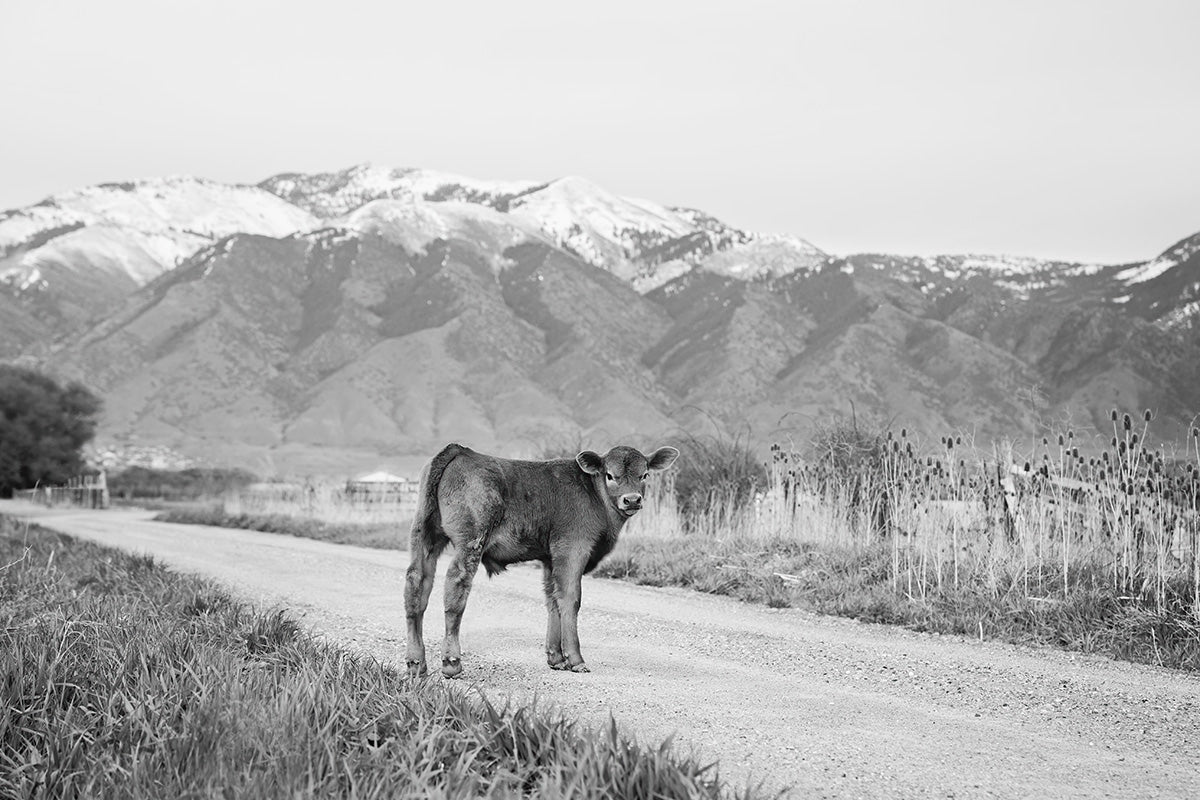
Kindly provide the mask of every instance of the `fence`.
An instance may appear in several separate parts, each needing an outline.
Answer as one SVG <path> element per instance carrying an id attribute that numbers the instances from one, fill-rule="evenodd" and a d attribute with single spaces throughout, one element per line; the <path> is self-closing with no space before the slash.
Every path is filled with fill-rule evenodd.
<path id="1" fill-rule="evenodd" d="M 413 482 L 389 484 L 365 484 L 353 481 L 343 484 L 253 484 L 226 495 L 223 506 L 226 514 L 274 514 L 312 518 L 332 523 L 370 523 L 393 520 L 415 512 L 417 497 L 417 484 Z"/>
<path id="2" fill-rule="evenodd" d="M 101 471 L 98 475 L 88 475 L 72 478 L 64 486 L 40 486 L 33 489 L 15 492 L 17 496 L 28 501 L 50 507 L 63 506 L 96 509 L 107 509 L 110 505 L 110 497 L 105 472 Z"/>

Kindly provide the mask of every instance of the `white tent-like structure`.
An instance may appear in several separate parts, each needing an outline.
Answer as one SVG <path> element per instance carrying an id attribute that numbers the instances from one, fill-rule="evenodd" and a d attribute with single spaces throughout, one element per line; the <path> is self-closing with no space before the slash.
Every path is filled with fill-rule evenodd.
<path id="1" fill-rule="evenodd" d="M 406 484 L 410 482 L 407 478 L 383 471 L 376 471 L 353 479 L 350 483 L 355 484 Z"/>

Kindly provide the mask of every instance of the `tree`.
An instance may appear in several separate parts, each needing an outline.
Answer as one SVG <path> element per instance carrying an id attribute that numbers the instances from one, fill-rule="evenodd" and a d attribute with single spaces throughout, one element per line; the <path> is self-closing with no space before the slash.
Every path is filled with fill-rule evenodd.
<path id="1" fill-rule="evenodd" d="M 84 386 L 76 382 L 63 386 L 50 377 L 28 368 L 0 364 L 0 497 L 9 497 L 15 489 L 31 488 L 38 484 L 61 484 L 84 469 L 81 448 L 93 438 L 101 401 Z"/>

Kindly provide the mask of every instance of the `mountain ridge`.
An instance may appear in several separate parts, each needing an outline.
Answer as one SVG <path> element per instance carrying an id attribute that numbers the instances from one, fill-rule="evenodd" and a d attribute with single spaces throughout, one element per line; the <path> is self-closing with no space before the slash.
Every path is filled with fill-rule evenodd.
<path id="1" fill-rule="evenodd" d="M 1026 438 L 1050 422 L 1104 430 L 1109 408 L 1155 408 L 1169 433 L 1183 429 L 1200 408 L 1200 234 L 1184 238 L 1144 263 L 1101 265 L 998 256 L 828 255 L 799 237 L 741 232 L 698 210 L 618 197 L 581 178 L 544 182 L 486 182 L 440 172 L 357 167 L 337 173 L 276 175 L 250 188 L 174 179 L 78 190 L 92 205 L 71 205 L 69 192 L 43 209 L 68 208 L 75 216 L 15 209 L 0 216 L 0 357 L 29 360 L 96 388 L 108 402 L 100 436 L 115 443 L 170 446 L 208 460 L 272 465 L 272 469 L 334 471 L 423 455 L 451 438 L 496 451 L 535 456 L 554 442 L 660 436 L 680 428 L 750 430 L 752 438 L 801 440 L 853 404 L 861 419 L 904 420 L 911 429 L 968 431 L 983 439 Z M 138 224 L 196 248 L 156 274 L 133 274 L 127 259 L 134 212 Z M 82 239 L 76 261 L 30 261 L 26 257 L 73 235 L 117 229 L 124 248 L 115 257 Z M 294 229 L 228 231 L 247 207 L 250 219 Z M 98 312 L 55 284 L 69 274 Z M 5 221 L 26 223 L 23 239 Z"/>

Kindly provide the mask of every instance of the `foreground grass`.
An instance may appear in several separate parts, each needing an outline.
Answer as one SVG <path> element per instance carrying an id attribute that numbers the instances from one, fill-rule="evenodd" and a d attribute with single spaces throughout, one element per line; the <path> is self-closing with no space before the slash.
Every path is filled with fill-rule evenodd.
<path id="1" fill-rule="evenodd" d="M 372 522 L 366 523 L 332 522 L 310 517 L 278 513 L 229 513 L 221 505 L 209 504 L 166 509 L 154 518 L 158 521 L 234 528 L 286 534 L 340 544 L 349 544 L 384 549 L 407 550 L 411 520 L 404 519 L 393 522 Z"/>
<path id="2" fill-rule="evenodd" d="M 642 748 L 622 736 L 615 726 L 594 734 L 561 717 L 533 708 L 498 708 L 435 681 L 413 684 L 390 668 L 312 639 L 282 612 L 263 612 L 238 602 L 212 583 L 168 572 L 152 561 L 0 519 L 0 797 L 472 797 L 719 797 L 723 791 L 714 772 L 668 748 Z"/>
<path id="3" fill-rule="evenodd" d="M 1101 570 L 1075 569 L 1069 577 L 1072 587 L 1063 600 L 1061 568 L 1054 563 L 1036 571 L 1034 582 L 1003 575 L 977 576 L 959 583 L 912 585 L 893 577 L 893 552 L 886 542 L 863 548 L 816 546 L 786 540 L 742 542 L 695 536 L 667 538 L 625 538 L 594 574 L 654 586 L 679 586 L 779 607 L 794 607 L 871 622 L 900 625 L 919 631 L 957 634 L 1022 644 L 1044 645 L 1200 672 L 1200 628 L 1190 610 L 1187 583 L 1176 587 L 1174 603 L 1161 610 L 1140 597 L 1118 596 Z"/>

